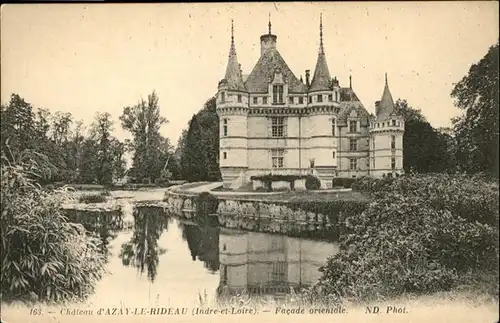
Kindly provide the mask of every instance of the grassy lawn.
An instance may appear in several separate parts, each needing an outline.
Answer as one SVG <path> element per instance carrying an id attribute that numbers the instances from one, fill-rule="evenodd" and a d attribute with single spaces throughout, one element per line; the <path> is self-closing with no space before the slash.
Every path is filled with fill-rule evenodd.
<path id="1" fill-rule="evenodd" d="M 252 194 L 227 197 L 233 199 L 257 199 L 267 201 L 288 201 L 293 202 L 312 201 L 312 202 L 316 201 L 320 202 L 321 201 L 344 200 L 345 201 L 368 201 L 368 197 L 362 193 L 353 191 L 343 192 L 332 192 L 304 191 L 300 192 L 294 191 L 284 192 L 281 194 L 268 195 L 260 194 Z"/>

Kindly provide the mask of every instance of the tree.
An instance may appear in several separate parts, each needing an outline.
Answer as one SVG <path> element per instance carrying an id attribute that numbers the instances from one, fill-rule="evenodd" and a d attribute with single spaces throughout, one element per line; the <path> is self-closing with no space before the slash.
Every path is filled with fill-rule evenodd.
<path id="1" fill-rule="evenodd" d="M 441 134 L 432 127 L 420 110 L 415 109 L 410 106 L 406 100 L 397 99 L 396 104 L 396 110 L 405 120 L 405 131 L 403 137 L 403 148 L 404 152 L 403 159 L 403 166 L 406 172 L 413 171 L 424 173 L 435 172 L 454 172 L 454 156 L 448 153 L 453 149 L 449 146 L 454 142 L 442 134 Z"/>
<path id="2" fill-rule="evenodd" d="M 182 173 L 184 179 L 188 181 L 201 181 L 207 178 L 208 174 L 204 156 L 204 147 L 201 140 L 201 129 L 195 114 L 190 121 L 189 128 L 186 138 L 186 145 L 184 148 L 181 159 Z"/>
<path id="3" fill-rule="evenodd" d="M 463 115 L 453 120 L 457 141 L 457 159 L 460 166 L 469 173 L 486 172 L 498 178 L 499 172 L 499 81 L 499 43 L 489 48 L 488 53 L 476 64 L 471 66 L 467 75 L 463 77 L 461 81 L 456 84 L 451 93 L 457 107 L 463 111 Z"/>
<path id="4" fill-rule="evenodd" d="M 184 130 L 178 142 L 177 153 L 180 158 L 180 165 L 182 174 L 184 179 L 192 181 L 216 181 L 221 179 L 218 160 L 219 154 L 219 120 L 216 111 L 216 101 L 214 97 L 206 101 L 205 105 L 191 120 L 189 124 L 188 131 Z M 190 165 L 192 161 L 196 165 Z"/>
<path id="5" fill-rule="evenodd" d="M 166 155 L 164 152 L 169 150 L 169 146 L 165 145 L 165 141 L 160 133 L 160 128 L 169 121 L 160 115 L 159 99 L 154 90 L 148 97 L 147 102 L 142 100 L 136 105 L 132 107 L 125 107 L 120 118 L 122 127 L 133 135 L 132 148 L 134 154 L 131 175 L 139 181 L 150 181 L 160 177 L 161 173 L 166 161 Z"/>

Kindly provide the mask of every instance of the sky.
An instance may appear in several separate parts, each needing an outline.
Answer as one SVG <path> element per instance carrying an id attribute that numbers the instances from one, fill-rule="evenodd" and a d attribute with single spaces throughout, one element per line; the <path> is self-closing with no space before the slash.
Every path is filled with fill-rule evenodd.
<path id="1" fill-rule="evenodd" d="M 448 2 L 356 2 L 176 4 L 4 4 L 1 9 L 1 103 L 7 103 L 11 93 L 17 93 L 36 108 L 67 112 L 89 125 L 97 112 L 109 111 L 115 120 L 114 133 L 120 139 L 130 137 L 120 126 L 118 117 L 126 106 L 133 106 L 154 90 L 159 94 L 161 114 L 170 121 L 160 131 L 175 143 L 190 119 L 217 90 L 218 83 L 224 76 L 230 44 L 231 19 L 234 19 L 234 34 L 237 54 L 244 74 L 249 74 L 260 56 L 260 36 L 266 33 L 270 14 L 273 33 L 277 35 L 277 48 L 296 76 L 300 77 L 309 68 L 313 75 L 319 46 L 319 15 L 323 15 L 324 46 L 331 75 L 338 78 L 341 86 L 348 86 L 351 74 L 353 88 L 368 111 L 374 113 L 374 102 L 381 98 L 386 72 L 393 97 L 407 99 L 410 105 L 421 110 L 434 127 L 451 126 L 450 119 L 461 113 L 454 105 L 450 95 L 454 84 L 466 75 L 471 65 L 479 61 L 498 40 L 498 1 Z"/>

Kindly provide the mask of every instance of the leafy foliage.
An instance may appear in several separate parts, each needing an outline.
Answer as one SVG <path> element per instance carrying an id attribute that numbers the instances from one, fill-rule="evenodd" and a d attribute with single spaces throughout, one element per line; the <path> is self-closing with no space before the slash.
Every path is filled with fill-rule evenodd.
<path id="1" fill-rule="evenodd" d="M 305 178 L 306 180 L 305 185 L 307 190 L 316 190 L 320 189 L 321 185 L 320 179 L 315 176 L 311 175 L 307 175 Z"/>
<path id="2" fill-rule="evenodd" d="M 352 183 L 357 179 L 354 178 L 334 178 L 332 182 L 332 186 L 334 187 L 338 187 L 351 188 Z"/>
<path id="3" fill-rule="evenodd" d="M 1 283 L 2 299 L 6 301 L 19 300 L 27 302 L 35 301 L 54 302 L 84 299 L 93 292 L 95 284 L 100 278 L 103 272 L 104 259 L 98 248 L 99 240 L 88 236 L 82 225 L 69 223 L 61 212 L 61 204 L 66 195 L 62 190 L 53 192 L 41 190 L 35 181 L 43 176 L 44 170 L 50 169 L 50 165 L 46 164 L 46 160 L 38 161 L 31 157 L 30 151 L 25 151 L 16 159 L 11 157 L 2 165 L 1 180 L 1 249 L 2 266 L 1 271 Z"/>
<path id="4" fill-rule="evenodd" d="M 205 104 L 204 108 L 191 118 L 187 132 L 184 132 L 179 141 L 179 162 L 183 179 L 190 181 L 215 181 L 221 178 L 218 161 L 219 153 L 219 122 L 216 110 L 216 104 L 215 97 L 208 100 Z"/>
<path id="5" fill-rule="evenodd" d="M 467 75 L 455 85 L 451 95 L 455 100 L 455 105 L 464 111 L 463 115 L 453 121 L 457 140 L 457 158 L 462 169 L 470 173 L 486 172 L 498 178 L 499 152 L 499 58 L 499 43 L 489 48 L 488 53 L 476 64 L 471 66 Z"/>
<path id="6" fill-rule="evenodd" d="M 424 294 L 450 290 L 474 281 L 482 281 L 493 286 L 488 291 L 498 293 L 498 184 L 458 175 L 441 175 L 405 176 L 389 180 L 360 179 L 353 187 L 369 189 L 373 200 L 361 214 L 345 217 L 345 232 L 340 241 L 341 252 L 331 257 L 322 269 L 323 275 L 319 283 L 324 293 L 360 300 L 391 298 L 406 294 Z"/>
<path id="7" fill-rule="evenodd" d="M 397 100 L 395 106 L 396 110 L 405 120 L 405 131 L 403 137 L 403 166 L 406 172 L 430 173 L 433 172 L 455 172 L 455 157 L 454 148 L 455 144 L 453 138 L 446 134 L 441 133 L 434 129 L 419 110 L 412 108 L 406 100 Z"/>

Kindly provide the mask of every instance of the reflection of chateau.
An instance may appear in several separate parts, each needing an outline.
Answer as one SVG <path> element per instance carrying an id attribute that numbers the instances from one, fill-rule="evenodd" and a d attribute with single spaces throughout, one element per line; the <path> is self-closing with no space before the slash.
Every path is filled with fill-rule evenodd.
<path id="1" fill-rule="evenodd" d="M 296 289 L 314 284 L 320 276 L 319 267 L 325 263 L 326 259 L 338 250 L 336 246 L 329 243 L 254 232 L 245 232 L 222 229 L 220 233 L 219 247 L 220 263 L 220 287 L 226 286 L 231 294 L 245 289 L 250 293 L 274 294 L 289 291 L 291 286 Z"/>

